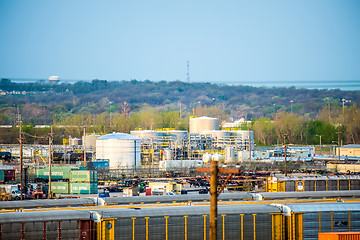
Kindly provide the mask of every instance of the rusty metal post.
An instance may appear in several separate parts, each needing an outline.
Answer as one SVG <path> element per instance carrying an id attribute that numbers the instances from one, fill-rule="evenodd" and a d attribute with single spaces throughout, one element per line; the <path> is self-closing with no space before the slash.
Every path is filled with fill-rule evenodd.
<path id="1" fill-rule="evenodd" d="M 217 236 L 217 195 L 218 197 L 217 190 L 217 183 L 218 167 L 218 162 L 213 160 L 211 163 L 211 170 L 210 189 L 210 236 L 209 240 L 216 240 Z"/>

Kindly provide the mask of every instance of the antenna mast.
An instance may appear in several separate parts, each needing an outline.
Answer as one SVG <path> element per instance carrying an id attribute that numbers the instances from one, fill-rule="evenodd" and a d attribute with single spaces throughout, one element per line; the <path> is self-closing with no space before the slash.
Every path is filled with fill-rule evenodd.
<path id="1" fill-rule="evenodd" d="M 189 61 L 187 61 L 187 75 L 186 73 L 187 79 L 187 80 L 188 85 L 190 81 L 190 74 L 189 70 L 190 66 Z"/>

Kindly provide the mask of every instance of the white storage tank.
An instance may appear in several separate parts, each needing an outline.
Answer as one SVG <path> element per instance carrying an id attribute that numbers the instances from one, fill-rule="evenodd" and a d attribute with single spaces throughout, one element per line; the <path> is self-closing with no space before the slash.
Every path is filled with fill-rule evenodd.
<path id="1" fill-rule="evenodd" d="M 253 131 L 243 130 L 236 130 L 238 131 L 233 131 L 231 132 L 234 136 L 236 139 L 240 140 L 241 144 L 242 145 L 247 147 L 249 144 L 249 138 L 250 136 L 251 143 L 251 147 L 253 150 L 254 146 L 254 133 Z"/>
<path id="2" fill-rule="evenodd" d="M 212 154 L 208 153 L 204 153 L 206 154 L 203 154 L 202 158 L 204 163 L 206 164 L 210 162 L 212 158 Z"/>
<path id="3" fill-rule="evenodd" d="M 183 130 L 170 130 L 166 132 L 169 135 L 172 142 L 175 146 L 176 147 L 181 148 L 183 147 L 183 143 L 188 137 L 188 132 Z"/>
<path id="4" fill-rule="evenodd" d="M 214 130 L 210 131 L 205 131 L 201 132 L 201 135 L 209 135 L 213 137 L 215 139 L 221 140 L 222 139 L 229 139 L 231 134 L 232 133 L 228 131 L 218 130 Z"/>
<path id="5" fill-rule="evenodd" d="M 153 130 L 134 130 L 130 131 L 130 134 L 139 138 L 144 142 L 150 143 L 151 142 L 157 142 L 162 141 L 162 139 L 165 134 L 164 132 L 161 132 Z"/>
<path id="6" fill-rule="evenodd" d="M 123 167 L 140 167 L 141 147 L 141 142 L 139 138 L 129 134 L 121 133 L 112 133 L 100 137 L 96 139 L 96 158 L 109 160 L 109 169 L 117 169 Z"/>
<path id="7" fill-rule="evenodd" d="M 194 118 L 190 118 L 189 124 L 190 134 L 200 134 L 201 132 L 208 131 L 219 130 L 219 121 L 217 118 L 213 118 L 204 116 L 202 117 Z"/>
<path id="8" fill-rule="evenodd" d="M 235 160 L 235 151 L 234 147 L 226 147 L 225 150 L 225 163 L 233 163 Z"/>
<path id="9" fill-rule="evenodd" d="M 200 167 L 203 165 L 203 161 L 201 160 L 168 160 L 166 161 L 160 161 L 159 164 L 159 170 L 164 171 L 168 171 L 182 169 L 187 168 L 185 169 Z"/>
<path id="10" fill-rule="evenodd" d="M 101 136 L 96 134 L 90 134 L 92 135 L 87 135 L 82 137 L 82 140 L 85 144 L 85 148 L 88 150 L 95 150 L 96 146 L 96 139 Z"/>
<path id="11" fill-rule="evenodd" d="M 223 155 L 219 153 L 215 153 L 214 155 L 213 153 L 212 160 L 216 161 L 220 161 L 223 160 Z"/>
<path id="12" fill-rule="evenodd" d="M 167 148 L 168 149 L 164 149 L 163 152 L 163 160 L 172 160 L 173 158 L 173 154 L 172 150 Z"/>

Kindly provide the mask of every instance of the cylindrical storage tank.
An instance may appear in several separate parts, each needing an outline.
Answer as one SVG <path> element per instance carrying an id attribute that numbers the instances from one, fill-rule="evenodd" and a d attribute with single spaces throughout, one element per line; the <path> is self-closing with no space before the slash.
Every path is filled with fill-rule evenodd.
<path id="1" fill-rule="evenodd" d="M 129 134 L 121 133 L 112 133 L 100 137 L 96 139 L 96 155 L 97 159 L 109 160 L 109 169 L 117 169 L 123 167 L 140 167 L 141 143 L 139 138 Z"/>
<path id="2" fill-rule="evenodd" d="M 163 152 L 163 160 L 172 160 L 173 158 L 173 152 L 169 149 L 164 149 Z"/>
<path id="3" fill-rule="evenodd" d="M 172 142 L 173 140 L 172 144 L 175 144 L 175 147 L 181 148 L 183 147 L 183 143 L 188 137 L 188 133 L 187 131 L 179 130 L 169 130 L 171 131 L 167 131 L 167 132 L 171 139 Z"/>
<path id="4" fill-rule="evenodd" d="M 230 163 L 234 162 L 235 158 L 235 152 L 234 147 L 226 147 L 225 150 L 225 161 L 226 163 Z"/>
<path id="5" fill-rule="evenodd" d="M 229 139 L 231 134 L 231 132 L 227 131 L 217 130 L 214 130 L 210 131 L 204 131 L 199 134 L 204 135 L 211 135 L 215 140 L 215 138 L 220 140 L 221 139 Z"/>
<path id="6" fill-rule="evenodd" d="M 218 153 L 216 153 L 212 156 L 212 160 L 219 161 L 223 160 L 223 155 Z"/>
<path id="7" fill-rule="evenodd" d="M 190 118 L 189 124 L 190 134 L 200 134 L 201 132 L 208 131 L 219 130 L 219 120 L 216 118 L 212 118 L 204 116 L 202 117 L 194 118 Z"/>
<path id="8" fill-rule="evenodd" d="M 165 134 L 165 133 L 153 130 L 133 130 L 129 132 L 131 133 L 130 134 L 137 137 L 141 139 L 142 142 L 149 142 L 147 143 L 153 142 L 160 141 Z"/>
<path id="9" fill-rule="evenodd" d="M 213 140 L 214 147 L 220 148 L 218 147 L 224 148 L 227 144 L 231 143 L 228 141 L 230 140 L 231 132 L 227 131 L 217 130 L 214 130 L 210 131 L 204 131 L 199 134 L 202 135 L 207 136 L 211 136 L 211 137 Z"/>
<path id="10" fill-rule="evenodd" d="M 86 135 L 85 138 L 83 135 L 82 140 L 84 144 L 85 142 L 85 146 L 86 150 L 95 150 L 96 146 L 96 139 L 101 136 L 100 135 L 94 134 L 90 135 Z"/>
<path id="11" fill-rule="evenodd" d="M 205 164 L 209 163 L 212 158 L 212 154 L 207 153 L 203 154 L 203 158 L 202 156 L 203 161 Z"/>
<path id="12" fill-rule="evenodd" d="M 254 147 L 254 133 L 253 131 L 245 130 L 236 130 L 238 131 L 234 131 L 230 132 L 234 135 L 235 138 L 239 140 L 238 143 L 244 146 L 248 146 L 249 144 L 249 137 L 250 135 L 251 145 L 252 150 Z"/>

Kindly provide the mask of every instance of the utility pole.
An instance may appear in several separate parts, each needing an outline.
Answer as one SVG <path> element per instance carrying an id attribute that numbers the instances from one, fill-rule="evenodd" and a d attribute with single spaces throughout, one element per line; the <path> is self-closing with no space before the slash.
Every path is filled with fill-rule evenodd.
<path id="1" fill-rule="evenodd" d="M 252 156 L 251 151 L 252 151 L 251 146 L 251 130 L 250 132 L 251 127 L 249 125 L 248 135 L 249 133 L 249 171 L 251 168 L 251 156 L 252 158 L 251 154 Z"/>
<path id="2" fill-rule="evenodd" d="M 48 158 L 49 162 L 49 182 L 48 187 L 49 185 L 48 194 L 48 198 L 50 199 L 52 198 L 51 189 L 51 168 L 53 155 L 53 151 L 52 147 L 53 143 L 53 130 L 51 125 L 51 133 L 49 135 L 49 151 L 48 155 L 49 159 Z"/>
<path id="3" fill-rule="evenodd" d="M 287 147 L 286 142 L 287 134 L 284 134 L 284 146 L 285 152 L 284 150 L 285 156 L 285 176 L 287 176 Z"/>
<path id="4" fill-rule="evenodd" d="M 218 195 L 217 190 L 217 183 L 218 167 L 218 162 L 213 160 L 211 163 L 211 169 L 210 188 L 210 236 L 209 240 L 216 240 L 217 234 L 217 199 Z"/>
<path id="5" fill-rule="evenodd" d="M 197 168 L 196 171 L 199 172 L 211 172 L 210 181 L 210 217 L 209 221 L 210 225 L 210 233 L 209 240 L 216 240 L 217 238 L 217 217 L 218 213 L 217 208 L 217 201 L 218 195 L 222 192 L 226 185 L 234 174 L 240 174 L 242 170 L 236 169 L 220 169 L 219 170 L 217 161 L 212 160 L 211 164 L 211 168 Z M 226 179 L 223 184 L 218 191 L 217 186 L 217 174 L 219 173 L 226 173 L 230 174 Z"/>
<path id="6" fill-rule="evenodd" d="M 338 164 L 340 164 L 340 132 L 341 134 L 340 130 L 337 132 L 338 136 Z"/>
<path id="7" fill-rule="evenodd" d="M 83 130 L 83 155 L 84 159 L 82 160 L 84 160 L 83 164 L 84 162 L 84 167 L 86 167 L 86 161 L 87 163 L 86 154 L 86 148 L 85 144 L 86 132 L 86 128 L 84 125 Z"/>
<path id="8" fill-rule="evenodd" d="M 18 115 L 19 129 L 19 133 L 20 151 L 20 181 L 21 195 L 20 199 L 23 200 L 23 192 L 24 188 L 23 183 L 23 150 L 22 133 L 22 126 L 21 115 L 19 113 L 19 107 L 18 109 Z"/>

